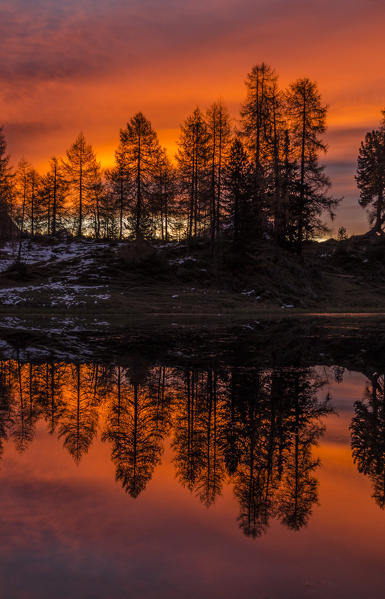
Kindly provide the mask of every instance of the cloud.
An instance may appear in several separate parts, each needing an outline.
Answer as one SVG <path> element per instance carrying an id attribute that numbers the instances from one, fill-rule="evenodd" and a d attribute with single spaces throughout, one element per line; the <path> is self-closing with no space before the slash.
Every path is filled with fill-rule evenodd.
<path id="1" fill-rule="evenodd" d="M 5 123 L 9 146 L 15 162 L 23 154 L 39 167 L 53 153 L 62 153 L 81 127 L 105 159 L 112 156 L 119 129 L 137 109 L 145 112 L 170 148 L 174 147 L 178 126 L 197 102 L 203 108 L 221 95 L 235 117 L 244 94 L 243 81 L 252 65 L 263 60 L 277 68 L 283 86 L 298 76 L 308 76 L 318 81 L 323 98 L 330 105 L 328 139 L 329 151 L 326 161 L 339 194 L 353 195 L 355 161 L 360 141 L 368 128 L 377 126 L 385 92 L 385 85 L 381 75 L 385 44 L 382 31 L 385 14 L 385 4 L 379 0 L 325 0 L 316 3 L 303 0 L 139 0 L 3 0 L 0 5 L 0 122 Z"/>
<path id="2" fill-rule="evenodd" d="M 63 129 L 63 125 L 60 121 L 55 123 L 40 121 L 27 121 L 23 122 L 5 122 L 2 124 L 7 135 L 12 136 L 13 140 L 18 140 L 29 139 L 34 136 L 39 135 L 52 134 L 50 133 L 59 131 Z"/>

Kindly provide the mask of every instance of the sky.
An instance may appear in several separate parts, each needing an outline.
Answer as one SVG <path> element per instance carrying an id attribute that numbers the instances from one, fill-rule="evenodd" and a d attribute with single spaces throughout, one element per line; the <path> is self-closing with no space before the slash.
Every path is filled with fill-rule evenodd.
<path id="1" fill-rule="evenodd" d="M 332 194 L 344 197 L 331 228 L 334 233 L 343 224 L 352 233 L 361 233 L 369 229 L 365 212 L 359 205 L 354 173 L 359 144 L 366 131 L 378 125 L 385 102 L 384 50 L 385 2 L 379 0 L 64 0 L 1 0 L 0 9 L 0 121 L 4 126 L 13 163 L 24 157 L 39 169 L 43 169 L 52 155 L 63 155 L 81 129 L 96 150 L 104 167 L 112 164 L 120 130 L 135 112 L 141 110 L 157 130 L 162 144 L 174 155 L 179 126 L 197 104 L 203 109 L 219 98 L 226 103 L 236 123 L 239 107 L 245 96 L 244 80 L 253 65 L 265 61 L 278 71 L 282 88 L 295 79 L 305 76 L 317 81 L 324 101 L 329 106 L 327 142 L 330 149 L 324 159 L 333 184 Z"/>

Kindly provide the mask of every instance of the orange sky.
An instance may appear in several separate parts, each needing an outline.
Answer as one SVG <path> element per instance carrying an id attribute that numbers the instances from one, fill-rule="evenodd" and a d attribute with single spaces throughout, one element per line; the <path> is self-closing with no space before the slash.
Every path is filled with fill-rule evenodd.
<path id="1" fill-rule="evenodd" d="M 253 64 L 263 61 L 270 63 L 280 74 L 282 87 L 299 76 L 308 76 L 318 82 L 325 101 L 329 106 L 328 155 L 326 159 L 335 195 L 345 195 L 334 228 L 345 223 L 351 232 L 362 232 L 368 228 L 365 213 L 357 204 L 357 193 L 354 181 L 354 165 L 360 140 L 367 129 L 377 125 L 385 100 L 385 80 L 383 74 L 385 4 L 379 0 L 341 0 L 337 1 L 271 0 L 136 0 L 5 0 L 0 6 L 0 35 L 2 50 L 0 98 L 1 114 L 14 163 L 23 155 L 38 167 L 43 167 L 52 154 L 62 155 L 81 128 L 105 165 L 111 164 L 119 130 L 135 111 L 142 110 L 157 129 L 161 140 L 173 154 L 179 125 L 197 103 L 203 108 L 220 96 L 235 117 L 244 95 L 244 79 Z"/>

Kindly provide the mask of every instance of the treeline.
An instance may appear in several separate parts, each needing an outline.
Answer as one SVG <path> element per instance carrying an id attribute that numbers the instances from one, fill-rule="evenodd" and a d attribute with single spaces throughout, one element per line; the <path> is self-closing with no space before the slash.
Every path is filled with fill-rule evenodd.
<path id="1" fill-rule="evenodd" d="M 92 147 L 81 132 L 63 158 L 52 157 L 47 174 L 39 174 L 25 159 L 20 162 L 15 172 L 10 169 L 4 137 L 0 140 L 0 184 L 1 202 L 22 233 L 52 235 L 62 228 L 74 235 L 116 239 L 133 238 L 189 239 L 203 237 L 209 239 L 213 247 L 223 238 L 229 239 L 240 252 L 255 239 L 273 237 L 279 244 L 295 248 L 301 254 L 303 242 L 326 230 L 321 217 L 325 211 L 332 217 L 338 201 L 328 194 L 330 182 L 319 162 L 320 154 L 327 150 L 322 137 L 325 131 L 327 108 L 323 103 L 316 84 L 308 79 L 298 79 L 285 90 L 280 89 L 276 72 L 265 63 L 252 68 L 246 79 L 246 95 L 236 127 L 222 101 L 214 102 L 205 113 L 197 107 L 181 125 L 176 160 L 171 160 L 148 119 L 141 112 L 134 115 L 120 132 L 120 142 L 115 154 L 115 165 L 112 169 L 103 170 Z"/>

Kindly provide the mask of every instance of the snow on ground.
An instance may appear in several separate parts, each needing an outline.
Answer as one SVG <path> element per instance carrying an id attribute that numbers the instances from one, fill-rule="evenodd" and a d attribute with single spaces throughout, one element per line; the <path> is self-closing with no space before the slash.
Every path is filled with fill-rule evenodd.
<path id="1" fill-rule="evenodd" d="M 197 260 L 195 257 L 191 256 L 187 256 L 178 258 L 170 260 L 169 259 L 169 264 L 172 265 L 182 265 L 189 262 L 197 262 Z"/>
<path id="2" fill-rule="evenodd" d="M 26 264 L 31 265 L 45 263 L 58 264 L 67 262 L 76 259 L 81 259 L 83 266 L 91 265 L 94 261 L 95 255 L 106 250 L 109 246 L 109 242 L 97 242 L 85 240 L 79 241 L 75 240 L 68 242 L 62 242 L 52 245 L 48 245 L 35 241 L 25 240 L 22 242 L 21 261 Z M 0 272 L 3 272 L 17 260 L 19 246 L 18 243 L 8 242 L 0 248 Z"/>
<path id="3" fill-rule="evenodd" d="M 0 289 L 0 304 L 5 305 L 9 305 L 26 304 L 30 302 L 32 297 L 35 303 L 39 302 L 42 307 L 47 306 L 64 306 L 68 308 L 72 306 L 83 305 L 93 301 L 95 303 L 108 300 L 110 296 L 106 291 L 105 286 L 97 286 L 65 285 L 61 282 L 47 284 L 8 288 Z"/>
<path id="4" fill-rule="evenodd" d="M 38 241 L 24 240 L 22 244 L 21 261 L 29 266 L 39 266 L 44 277 L 45 267 L 50 267 L 47 273 L 54 273 L 56 277 L 51 277 L 38 284 L 0 288 L 0 305 L 25 305 L 31 302 L 38 303 L 42 306 L 65 307 L 79 306 L 91 303 L 96 304 L 109 300 L 110 296 L 106 284 L 105 275 L 108 265 L 104 265 L 103 261 L 97 262 L 96 258 L 110 247 L 109 243 L 89 241 L 88 240 L 63 242 L 52 245 L 47 245 Z M 4 272 L 16 262 L 19 248 L 18 244 L 9 242 L 0 248 L 0 272 Z M 77 277 L 90 274 L 98 285 L 77 285 Z"/>

